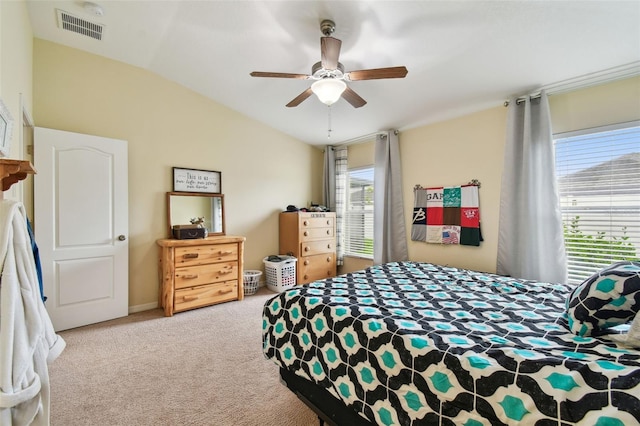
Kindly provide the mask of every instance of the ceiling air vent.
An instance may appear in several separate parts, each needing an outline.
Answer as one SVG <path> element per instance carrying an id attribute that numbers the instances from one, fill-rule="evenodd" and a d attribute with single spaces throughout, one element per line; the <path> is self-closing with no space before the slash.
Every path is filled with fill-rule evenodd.
<path id="1" fill-rule="evenodd" d="M 91 22 L 88 21 L 73 15 L 69 13 L 58 9 L 57 11 L 59 28 L 81 34 L 101 41 L 103 32 L 104 25 Z"/>

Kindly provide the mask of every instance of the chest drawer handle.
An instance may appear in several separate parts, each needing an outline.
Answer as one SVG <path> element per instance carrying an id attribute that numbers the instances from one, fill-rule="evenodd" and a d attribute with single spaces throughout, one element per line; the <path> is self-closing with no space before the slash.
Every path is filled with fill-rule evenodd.
<path id="1" fill-rule="evenodd" d="M 219 254 L 223 256 L 228 255 L 230 255 L 234 253 L 231 251 L 219 251 Z"/>
<path id="2" fill-rule="evenodd" d="M 184 302 L 188 302 L 193 301 L 199 299 L 199 296 L 183 296 L 183 300 Z"/>
<path id="3" fill-rule="evenodd" d="M 198 274 L 191 274 L 189 275 L 183 275 L 182 278 L 185 279 L 196 279 L 198 278 Z"/>
<path id="4" fill-rule="evenodd" d="M 183 255 L 184 260 L 185 259 L 195 259 L 199 257 L 199 254 L 197 253 L 187 253 Z"/>
<path id="5" fill-rule="evenodd" d="M 233 270 L 223 270 L 219 271 L 219 273 L 220 275 L 224 275 L 229 274 L 233 272 Z"/>
<path id="6" fill-rule="evenodd" d="M 225 294 L 230 293 L 234 291 L 233 289 L 228 289 L 224 290 L 219 290 L 218 293 L 221 294 Z"/>

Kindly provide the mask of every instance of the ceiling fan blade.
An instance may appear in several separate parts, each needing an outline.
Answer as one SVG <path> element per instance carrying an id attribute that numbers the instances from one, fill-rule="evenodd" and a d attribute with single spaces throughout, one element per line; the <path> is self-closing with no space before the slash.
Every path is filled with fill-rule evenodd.
<path id="1" fill-rule="evenodd" d="M 265 77 L 284 78 L 303 79 L 307 79 L 311 76 L 304 74 L 285 73 L 269 72 L 262 72 L 254 71 L 249 74 L 253 77 Z"/>
<path id="2" fill-rule="evenodd" d="M 331 37 L 321 37 L 321 59 L 322 67 L 327 70 L 333 70 L 337 69 L 338 65 L 339 56 L 341 47 L 341 40 Z"/>
<path id="3" fill-rule="evenodd" d="M 308 88 L 308 89 L 304 91 L 292 100 L 285 106 L 287 107 L 295 107 L 312 95 L 313 92 L 312 92 L 311 88 Z"/>
<path id="4" fill-rule="evenodd" d="M 398 66 L 397 67 L 393 67 L 352 71 L 345 74 L 345 79 L 352 81 L 365 80 L 379 79 L 396 78 L 404 78 L 408 72 L 405 66 Z"/>
<path id="5" fill-rule="evenodd" d="M 367 102 L 354 91 L 348 87 L 344 90 L 344 91 L 341 96 L 354 107 L 357 108 L 364 106 Z"/>

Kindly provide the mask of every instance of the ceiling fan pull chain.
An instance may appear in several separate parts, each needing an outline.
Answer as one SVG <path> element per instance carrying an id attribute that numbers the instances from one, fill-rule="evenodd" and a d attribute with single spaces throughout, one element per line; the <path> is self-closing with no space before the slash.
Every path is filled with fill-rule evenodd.
<path id="1" fill-rule="evenodd" d="M 328 139 L 332 138 L 331 137 L 332 128 L 331 127 L 331 105 L 328 105 Z"/>

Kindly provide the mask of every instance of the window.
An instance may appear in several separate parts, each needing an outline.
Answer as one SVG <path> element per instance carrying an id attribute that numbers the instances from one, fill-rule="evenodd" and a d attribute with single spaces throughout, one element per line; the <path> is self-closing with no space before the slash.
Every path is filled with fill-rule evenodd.
<path id="1" fill-rule="evenodd" d="M 578 284 L 598 270 L 616 261 L 638 259 L 640 244 L 640 122 L 635 122 L 631 124 L 612 126 L 558 135 L 555 139 L 556 174 L 562 214 L 564 234 L 568 264 L 569 283 Z"/>
<path id="2" fill-rule="evenodd" d="M 373 258 L 373 187 L 374 175 L 373 168 L 362 168 L 360 169 L 350 169 L 347 173 L 347 185 L 345 221 L 345 255 L 367 258 Z"/>

